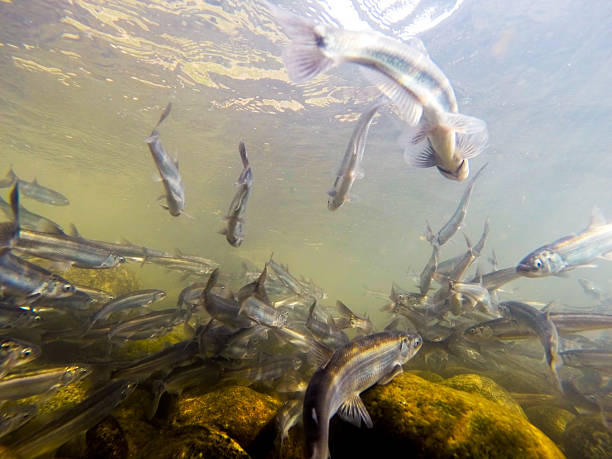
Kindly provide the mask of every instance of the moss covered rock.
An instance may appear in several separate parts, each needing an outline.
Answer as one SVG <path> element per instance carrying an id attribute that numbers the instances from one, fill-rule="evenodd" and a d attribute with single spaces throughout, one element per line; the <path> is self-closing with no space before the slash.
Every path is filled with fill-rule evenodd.
<path id="1" fill-rule="evenodd" d="M 152 459 L 225 458 L 246 459 L 250 457 L 239 444 L 225 433 L 210 426 L 185 426 L 164 431 L 152 438 L 148 444 L 137 457 Z"/>
<path id="2" fill-rule="evenodd" d="M 86 432 L 86 457 L 89 459 L 119 459 L 128 457 L 128 443 L 125 437 L 123 430 L 117 420 L 111 415 Z"/>
<path id="3" fill-rule="evenodd" d="M 177 426 L 193 425 L 206 426 L 224 432 L 237 441 L 244 449 L 248 449 L 253 441 L 264 427 L 271 422 L 281 405 L 281 401 L 243 386 L 230 386 L 195 397 L 185 397 L 180 399 L 178 403 L 179 414 L 174 422 Z"/>
<path id="4" fill-rule="evenodd" d="M 563 454 L 552 441 L 523 417 L 480 395 L 457 390 L 442 384 L 431 383 L 417 376 L 406 373 L 395 378 L 391 384 L 375 387 L 364 393 L 362 397 L 374 424 L 373 430 L 358 429 L 335 418 L 332 423 L 330 447 L 332 458 L 336 454 L 346 457 L 390 457 L 400 452 L 403 456 L 420 457 L 455 457 L 562 458 Z"/>
<path id="5" fill-rule="evenodd" d="M 510 412 L 519 416 L 525 417 L 525 414 L 520 406 L 505 389 L 498 385 L 496 382 L 489 378 L 475 374 L 461 374 L 444 380 L 441 384 L 451 388 L 480 395 L 489 400 L 499 404 Z"/>
<path id="6" fill-rule="evenodd" d="M 600 416 L 584 417 L 581 416 L 576 418 L 567 425 L 562 438 L 562 445 L 569 459 L 591 459 L 608 458 L 612 457 L 612 432 L 605 427 Z"/>
<path id="7" fill-rule="evenodd" d="M 557 444 L 561 444 L 561 440 L 568 423 L 575 418 L 574 414 L 562 408 L 551 405 L 536 405 L 525 408 L 525 412 L 530 422 L 541 430 Z"/>
<path id="8" fill-rule="evenodd" d="M 109 269 L 87 269 L 72 267 L 63 274 L 63 277 L 73 283 L 101 290 L 112 294 L 118 296 L 141 288 L 141 282 L 133 271 L 125 265 L 120 265 Z"/>
<path id="9" fill-rule="evenodd" d="M 440 375 L 431 371 L 425 370 L 410 370 L 409 373 L 413 374 L 431 382 L 440 382 L 444 380 Z"/>

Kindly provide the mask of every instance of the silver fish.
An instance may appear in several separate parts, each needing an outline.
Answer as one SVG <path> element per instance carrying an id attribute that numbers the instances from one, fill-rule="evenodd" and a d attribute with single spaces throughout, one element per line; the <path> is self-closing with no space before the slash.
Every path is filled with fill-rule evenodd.
<path id="1" fill-rule="evenodd" d="M 46 187 L 40 185 L 35 178 L 33 182 L 28 182 L 17 177 L 17 176 L 11 167 L 5 179 L 0 182 L 0 187 L 6 187 L 18 184 L 22 194 L 44 203 L 53 205 L 62 206 L 68 205 L 69 201 L 65 196 L 58 192 Z"/>
<path id="2" fill-rule="evenodd" d="M 426 295 L 429 290 L 434 274 L 437 270 L 439 257 L 439 246 L 434 245 L 432 250 L 432 254 L 420 275 L 419 280 L 419 288 L 422 296 Z"/>
<path id="3" fill-rule="evenodd" d="M 609 375 L 612 375 L 612 352 L 608 350 L 598 349 L 575 349 L 571 350 L 567 350 L 559 353 L 565 365 L 580 368 L 592 368 L 604 372 Z"/>
<path id="4" fill-rule="evenodd" d="M 166 201 L 166 205 L 161 205 L 173 216 L 178 216 L 183 212 L 185 204 L 185 191 L 183 182 L 179 172 L 178 160 L 172 160 L 162 144 L 158 130 L 159 125 L 166 119 L 170 112 L 172 105 L 170 102 L 165 109 L 150 136 L 145 139 L 162 180 L 166 192 L 165 197 Z"/>
<path id="5" fill-rule="evenodd" d="M 357 315 L 352 311 L 342 302 L 339 299 L 336 303 L 336 308 L 340 316 L 336 321 L 336 325 L 341 329 L 352 328 L 360 329 L 364 334 L 371 334 L 374 327 L 372 321 L 368 318 L 361 317 Z"/>
<path id="6" fill-rule="evenodd" d="M 20 229 L 15 249 L 20 252 L 28 255 L 66 263 L 75 267 L 100 269 L 114 267 L 121 263 L 125 262 L 125 258 L 103 247 L 79 237 L 70 236 L 63 233 L 45 233 L 24 229 Z"/>
<path id="7" fill-rule="evenodd" d="M 60 225 L 47 218 L 29 211 L 21 205 L 19 206 L 20 224 L 25 228 L 37 231 L 61 233 L 64 232 Z M 13 212 L 10 204 L 0 197 L 0 209 L 9 219 L 13 220 L 14 211 Z"/>
<path id="8" fill-rule="evenodd" d="M 121 296 L 101 306 L 99 310 L 92 316 L 89 327 L 90 328 L 99 320 L 105 320 L 110 314 L 128 309 L 136 308 L 144 306 L 148 306 L 155 302 L 159 301 L 165 298 L 166 294 L 164 291 L 155 289 L 147 289 L 149 290 L 133 291 Z"/>
<path id="9" fill-rule="evenodd" d="M 285 326 L 287 322 L 287 313 L 276 309 L 272 306 L 259 299 L 256 295 L 251 295 L 240 302 L 240 307 L 238 314 L 245 316 L 259 324 L 277 328 Z"/>
<path id="10" fill-rule="evenodd" d="M 604 294 L 602 290 L 596 287 L 592 282 L 588 280 L 583 278 L 578 278 L 578 282 L 581 286 L 586 294 L 599 301 L 603 299 Z"/>
<path id="11" fill-rule="evenodd" d="M 446 178 L 463 181 L 469 174 L 468 159 L 477 156 L 483 149 L 487 141 L 486 124 L 481 120 L 458 113 L 456 97 L 448 79 L 430 58 L 421 41 L 413 37 L 410 45 L 377 33 L 348 31 L 322 24 L 318 24 L 268 4 L 271 11 L 292 41 L 282 55 L 290 78 L 295 82 L 307 81 L 329 68 L 344 63 L 358 63 L 365 76 L 377 86 L 398 108 L 406 122 L 413 127 L 419 124 L 419 131 L 412 141 L 417 144 L 426 139 L 428 146 L 417 156 L 405 154 L 406 161 L 417 167 L 436 167 Z"/>
<path id="12" fill-rule="evenodd" d="M 47 393 L 56 389 L 73 383 L 87 376 L 91 371 L 85 367 L 73 366 L 64 367 L 45 369 L 27 373 L 12 375 L 5 377 L 0 380 L 0 400 L 16 400 L 40 394 Z"/>
<path id="13" fill-rule="evenodd" d="M 488 290 L 479 283 L 471 283 L 454 281 L 450 281 L 450 289 L 451 293 L 460 294 L 465 296 L 472 300 L 475 303 L 483 304 L 482 305 L 488 313 L 495 316 L 499 315 L 497 308 L 492 302 Z"/>
<path id="14" fill-rule="evenodd" d="M 328 193 L 329 197 L 328 202 L 328 208 L 331 212 L 337 209 L 350 199 L 349 193 L 354 183 L 357 179 L 361 179 L 364 175 L 361 168 L 368 132 L 374 116 L 379 108 L 386 102 L 379 97 L 368 110 L 361 115 L 353 132 L 348 145 L 341 164 L 339 168 L 332 188 Z"/>
<path id="15" fill-rule="evenodd" d="M 8 371 L 13 368 L 26 364 L 37 358 L 41 355 L 41 350 L 38 346 L 19 340 L 11 338 L 0 338 L 0 378 Z"/>
<path id="16" fill-rule="evenodd" d="M 22 215 L 22 208 L 19 203 L 19 188 L 17 183 L 13 188 L 10 195 L 10 205 L 0 198 L 0 204 L 3 204 L 7 207 L 2 206 L 2 207 L 10 221 L 6 222 L 0 222 L 0 249 L 9 248 L 14 247 L 19 235 L 20 220 L 26 215 Z"/>
<path id="17" fill-rule="evenodd" d="M 248 316 L 239 314 L 240 308 L 240 304 L 233 298 L 225 298 L 216 294 L 212 291 L 218 281 L 219 273 L 219 268 L 216 268 L 211 274 L 206 286 L 201 295 L 201 302 L 211 317 L 227 325 L 240 328 L 248 328 L 255 324 Z"/>
<path id="18" fill-rule="evenodd" d="M 231 203 L 226 217 L 227 225 L 220 233 L 225 235 L 228 242 L 234 247 L 239 247 L 242 243 L 245 235 L 244 230 L 244 215 L 249 198 L 252 190 L 253 182 L 252 172 L 244 143 L 240 141 L 239 148 L 239 152 L 243 165 L 243 169 L 236 183 L 237 186 L 239 187 Z"/>
<path id="19" fill-rule="evenodd" d="M 362 422 L 368 427 L 372 427 L 372 421 L 359 395 L 363 391 L 376 384 L 386 384 L 403 371 L 402 366 L 418 352 L 422 344 L 422 339 L 418 334 L 396 331 L 388 331 L 358 338 L 336 350 L 328 362 L 316 371 L 309 382 L 304 398 L 303 423 L 306 436 L 307 458 L 326 459 L 328 454 L 329 421 L 336 412 L 345 420 L 359 427 Z"/>
<path id="20" fill-rule="evenodd" d="M 599 210 L 594 207 L 590 222 L 587 228 L 579 234 L 562 238 L 550 244 L 545 245 L 532 252 L 520 261 L 516 269 L 519 274 L 526 277 L 541 277 L 553 275 L 562 275 L 568 271 L 578 267 L 588 265 L 597 259 L 612 259 L 612 223 L 607 223 Z"/>
<path id="21" fill-rule="evenodd" d="M 36 457 L 54 450 L 72 438 L 94 426 L 106 417 L 113 409 L 127 398 L 137 386 L 133 383 L 123 380 L 110 382 L 95 392 L 82 402 L 56 416 L 37 429 L 32 431 L 26 436 L 20 438 L 7 446 L 20 457 Z"/>
<path id="22" fill-rule="evenodd" d="M 39 298 L 59 298 L 71 296 L 75 291 L 75 286 L 58 275 L 54 274 L 39 266 L 22 259 L 12 254 L 7 248 L 0 250 L 0 296 L 8 296 L 21 297 L 27 300 L 31 300 Z"/>
<path id="23" fill-rule="evenodd" d="M 0 438 L 19 428 L 32 419 L 36 414 L 39 408 L 35 405 L 18 405 L 9 408 L 3 407 L 0 411 Z"/>
<path id="24" fill-rule="evenodd" d="M 467 213 L 467 210 L 476 180 L 488 163 L 486 163 L 480 168 L 467 185 L 456 209 L 452 216 L 442 228 L 435 234 L 433 232 L 428 223 L 427 226 L 426 238 L 432 245 L 440 247 L 450 240 L 455 233 L 460 229 Z"/>
<path id="25" fill-rule="evenodd" d="M 550 318 L 549 309 L 542 311 L 526 304 L 514 301 L 507 301 L 500 303 L 499 308 L 504 317 L 514 320 L 521 326 L 533 330 L 538 337 L 544 349 L 547 364 L 552 372 L 560 389 L 560 382 L 558 368 L 563 364 L 558 355 L 559 339 L 557 328 Z"/>

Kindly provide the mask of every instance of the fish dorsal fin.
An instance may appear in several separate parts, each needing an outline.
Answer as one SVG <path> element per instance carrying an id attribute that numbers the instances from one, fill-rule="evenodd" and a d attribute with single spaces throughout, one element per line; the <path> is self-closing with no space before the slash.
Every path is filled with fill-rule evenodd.
<path id="1" fill-rule="evenodd" d="M 338 415 L 344 420 L 360 428 L 362 420 L 366 427 L 372 428 L 373 424 L 369 414 L 366 408 L 358 394 L 354 394 L 347 399 L 338 409 Z"/>
<path id="2" fill-rule="evenodd" d="M 33 182 L 32 180 L 32 184 L 37 185 L 38 185 L 37 178 L 34 178 Z"/>
<path id="3" fill-rule="evenodd" d="M 75 223 L 71 223 L 70 226 L 70 236 L 74 237 L 75 238 L 82 238 L 77 228 L 74 224 Z"/>
<path id="4" fill-rule="evenodd" d="M 338 300 L 337 299 L 336 305 L 338 313 L 342 315 L 342 316 L 350 319 L 351 318 L 355 317 L 355 315 L 342 301 Z"/>
<path id="5" fill-rule="evenodd" d="M 547 317 L 555 306 L 556 305 L 555 301 L 551 301 L 545 305 L 541 310 L 542 313 L 546 314 Z"/>
<path id="6" fill-rule="evenodd" d="M 587 229 L 592 229 L 606 224 L 606 220 L 598 206 L 594 206 L 592 210 L 590 220 Z"/>

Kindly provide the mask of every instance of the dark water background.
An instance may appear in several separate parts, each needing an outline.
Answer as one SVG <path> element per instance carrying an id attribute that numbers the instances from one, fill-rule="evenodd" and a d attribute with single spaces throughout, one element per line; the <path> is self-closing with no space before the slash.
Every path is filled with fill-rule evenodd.
<path id="1" fill-rule="evenodd" d="M 465 185 L 445 180 L 436 170 L 413 170 L 403 163 L 399 121 L 388 111 L 378 117 L 371 130 L 364 162 L 366 177 L 353 188 L 359 199 L 332 213 L 326 208 L 327 195 L 356 119 L 376 93 L 353 66 L 334 69 L 306 84 L 290 83 L 280 58 L 286 39 L 261 2 L 252 1 L 4 1 L 0 1 L 0 175 L 12 165 L 19 176 L 59 190 L 72 200 L 69 207 L 53 207 L 27 200 L 23 205 L 66 226 L 73 221 L 85 237 L 114 241 L 123 238 L 151 247 L 202 255 L 220 262 L 223 270 L 238 272 L 243 258 L 262 267 L 271 252 L 295 272 L 312 278 L 329 293 L 329 305 L 339 298 L 356 310 L 375 316 L 383 300 L 366 295 L 364 286 L 387 292 L 394 280 L 407 289 L 415 286 L 409 272 L 420 272 L 432 249 L 421 239 L 427 218 L 437 230 L 452 213 Z M 547 0 L 543 1 L 396 1 L 378 2 L 345 0 L 326 5 L 315 2 L 277 2 L 296 13 L 320 17 L 350 27 L 370 27 L 401 38 L 418 31 L 431 56 L 454 84 L 461 112 L 487 120 L 491 144 L 486 153 L 471 162 L 472 170 L 489 163 L 475 190 L 464 230 L 474 241 L 479 237 L 485 217 L 490 217 L 491 233 L 485 255 L 495 248 L 501 268 L 516 264 L 529 250 L 585 227 L 593 204 L 611 218 L 612 134 L 612 3 L 608 1 Z M 173 218 L 155 202 L 162 188 L 144 140 L 170 100 L 175 108 L 160 130 L 165 147 L 178 156 L 187 194 L 186 216 Z M 577 284 L 576 277 L 587 277 L 604 289 L 611 288 L 612 263 L 601 262 L 598 269 L 584 269 L 570 277 L 519 281 L 508 286 L 507 298 L 544 301 L 558 300 L 571 309 L 588 309 L 592 304 Z M 247 236 L 242 247 L 234 250 L 219 233 L 241 167 L 236 146 L 243 139 L 251 157 L 255 185 L 247 213 Z M 145 286 L 168 289 L 170 303 L 185 284 L 179 276 L 148 265 L 140 270 Z M 442 260 L 465 250 L 459 234 L 442 252 Z M 491 269 L 483 256 L 483 272 Z"/>

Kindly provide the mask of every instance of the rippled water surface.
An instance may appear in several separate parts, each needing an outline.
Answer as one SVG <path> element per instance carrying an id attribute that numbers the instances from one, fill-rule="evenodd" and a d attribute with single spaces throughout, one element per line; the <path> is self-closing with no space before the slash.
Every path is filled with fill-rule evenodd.
<path id="1" fill-rule="evenodd" d="M 412 274 L 420 272 L 432 249 L 422 240 L 426 219 L 437 229 L 451 215 L 466 184 L 447 181 L 436 170 L 412 170 L 402 160 L 401 125 L 389 109 L 376 119 L 371 130 L 364 161 L 365 178 L 353 188 L 358 197 L 333 214 L 327 210 L 326 195 L 357 118 L 377 93 L 353 66 L 339 67 L 305 84 L 290 83 L 280 56 L 287 39 L 262 3 L 255 1 L 1 1 L 0 8 L 0 174 L 11 165 L 19 176 L 59 190 L 71 199 L 70 207 L 51 207 L 28 200 L 24 205 L 67 226 L 72 221 L 86 237 L 108 240 L 126 239 L 151 247 L 197 254 L 220 261 L 223 270 L 238 271 L 244 259 L 261 266 L 272 252 L 295 272 L 312 278 L 328 292 L 330 304 L 339 298 L 356 310 L 376 317 L 382 300 L 366 295 L 365 287 L 388 292 L 392 281 L 413 288 Z M 570 1 L 341 1 L 328 2 L 281 2 L 285 8 L 348 28 L 376 30 L 402 38 L 417 33 L 455 88 L 461 112 L 487 120 L 491 143 L 486 153 L 471 162 L 473 171 L 486 162 L 490 163 L 476 186 L 464 230 L 475 241 L 487 216 L 492 226 L 486 256 L 495 248 L 501 267 L 514 265 L 533 248 L 584 228 L 595 203 L 611 218 L 612 96 L 609 89 L 612 69 L 612 3 Z M 156 203 L 163 186 L 153 179 L 157 172 L 144 141 L 169 101 L 174 111 L 160 129 L 166 149 L 178 156 L 187 194 L 186 215 L 174 219 Z M 558 299 L 576 309 L 590 304 L 574 279 L 586 276 L 608 290 L 612 264 L 602 261 L 599 267 L 565 278 L 517 281 L 509 286 L 513 298 L 546 301 Z M 255 184 L 247 212 L 246 240 L 240 249 L 231 248 L 217 231 L 221 228 L 241 166 L 236 148 L 243 139 L 250 154 Z M 183 286 L 178 275 L 145 268 L 146 284 L 177 291 Z M 459 235 L 442 252 L 443 259 L 465 250 Z M 483 271 L 490 268 L 483 256 Z"/>

